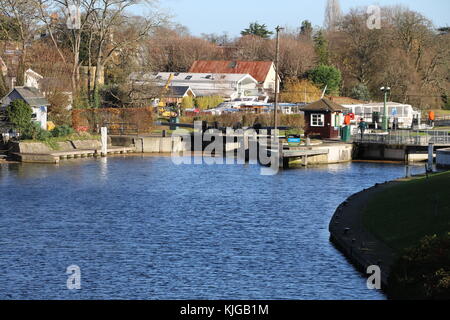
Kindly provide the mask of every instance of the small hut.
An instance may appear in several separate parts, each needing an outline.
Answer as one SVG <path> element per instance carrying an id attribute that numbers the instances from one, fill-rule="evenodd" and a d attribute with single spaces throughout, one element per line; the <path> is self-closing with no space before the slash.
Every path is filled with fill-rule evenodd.
<path id="1" fill-rule="evenodd" d="M 305 136 L 319 136 L 324 139 L 333 139 L 338 138 L 340 133 L 339 128 L 341 122 L 342 114 L 344 110 L 344 107 L 334 102 L 327 99 L 322 99 L 301 108 L 301 109 L 305 114 Z"/>

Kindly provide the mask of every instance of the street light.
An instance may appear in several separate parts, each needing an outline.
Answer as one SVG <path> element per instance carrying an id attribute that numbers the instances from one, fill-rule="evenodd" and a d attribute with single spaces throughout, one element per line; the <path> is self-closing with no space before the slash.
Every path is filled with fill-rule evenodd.
<path id="1" fill-rule="evenodd" d="M 279 35 L 282 30 L 284 30 L 285 29 L 277 25 L 276 30 L 276 48 L 275 65 L 276 73 L 275 94 L 274 115 L 274 130 L 275 134 L 276 134 L 278 126 L 278 117 L 277 112 L 278 114 L 279 93 L 279 86 L 280 88 L 279 79 Z"/>
<path id="2" fill-rule="evenodd" d="M 380 89 L 384 94 L 384 105 L 383 116 L 382 125 L 382 129 L 387 132 L 388 130 L 388 115 L 387 102 L 387 98 L 388 94 L 391 90 L 391 88 L 387 86 L 385 87 L 381 87 Z"/>

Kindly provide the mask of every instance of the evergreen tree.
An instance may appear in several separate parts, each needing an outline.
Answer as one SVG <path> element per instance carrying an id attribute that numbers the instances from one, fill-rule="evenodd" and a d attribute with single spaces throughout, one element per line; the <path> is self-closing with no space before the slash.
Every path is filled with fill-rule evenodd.
<path id="1" fill-rule="evenodd" d="M 264 24 L 260 24 L 257 22 L 255 22 L 250 24 L 249 28 L 246 29 L 241 32 L 241 36 L 252 35 L 258 36 L 265 39 L 271 38 L 270 37 L 273 33 L 266 28 L 268 27 Z"/>
<path id="2" fill-rule="evenodd" d="M 311 39 L 313 31 L 313 28 L 311 22 L 308 20 L 303 20 L 301 24 L 300 34 L 305 36 L 309 39 Z"/>
<path id="3" fill-rule="evenodd" d="M 326 94 L 339 94 L 340 87 L 342 79 L 341 72 L 336 68 L 332 66 L 324 65 L 320 65 L 313 69 L 308 72 L 308 77 L 314 84 L 323 89 L 327 87 Z"/>
<path id="4" fill-rule="evenodd" d="M 328 65 L 329 63 L 329 57 L 328 42 L 322 30 L 319 30 L 314 37 L 314 42 L 315 52 L 317 56 L 317 64 L 320 65 Z"/>

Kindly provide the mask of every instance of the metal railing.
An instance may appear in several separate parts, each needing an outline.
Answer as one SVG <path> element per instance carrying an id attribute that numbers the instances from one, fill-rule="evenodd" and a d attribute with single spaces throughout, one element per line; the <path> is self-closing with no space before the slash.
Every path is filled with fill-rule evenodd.
<path id="1" fill-rule="evenodd" d="M 448 131 L 442 131 L 420 130 L 415 131 L 407 130 L 400 130 L 396 131 L 391 131 L 388 133 L 369 131 L 361 136 L 361 132 L 353 133 L 352 138 L 353 142 L 366 143 L 372 143 L 394 145 L 408 145 L 425 146 L 431 143 L 439 145 L 450 145 L 450 136 Z"/>

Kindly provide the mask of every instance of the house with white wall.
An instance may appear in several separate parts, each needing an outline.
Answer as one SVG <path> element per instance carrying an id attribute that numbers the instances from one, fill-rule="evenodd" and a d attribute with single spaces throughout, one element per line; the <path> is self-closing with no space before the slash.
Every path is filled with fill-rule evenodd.
<path id="1" fill-rule="evenodd" d="M 169 90 L 171 86 L 178 87 L 176 86 L 188 87 L 194 92 L 195 96 L 220 96 L 228 100 L 232 100 L 258 96 L 258 81 L 248 74 L 224 74 L 202 73 L 180 73 L 158 72 L 152 73 L 133 73 L 129 76 L 129 80 L 136 85 L 145 85 L 164 86 L 168 85 Z"/>
<path id="2" fill-rule="evenodd" d="M 24 101 L 29 105 L 30 105 L 33 111 L 32 118 L 33 121 L 40 123 L 41 128 L 45 130 L 47 129 L 47 117 L 48 107 L 50 104 L 48 101 L 38 89 L 30 87 L 15 87 L 4 97 L 0 101 L 0 108 L 4 110 L 8 106 L 14 101 L 20 99 Z"/>
<path id="3" fill-rule="evenodd" d="M 275 86 L 277 75 L 275 64 L 271 61 L 234 61 L 212 60 L 198 60 L 194 62 L 189 71 L 193 73 L 213 73 L 236 74 L 248 74 L 258 81 L 259 87 L 269 93 L 273 93 L 275 90 Z"/>

